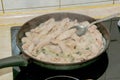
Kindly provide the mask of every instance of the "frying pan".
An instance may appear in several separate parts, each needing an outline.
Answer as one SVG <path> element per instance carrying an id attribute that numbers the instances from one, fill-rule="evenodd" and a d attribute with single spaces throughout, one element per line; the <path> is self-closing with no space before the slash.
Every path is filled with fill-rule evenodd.
<path id="1" fill-rule="evenodd" d="M 53 18 L 57 21 L 59 21 L 65 18 L 71 18 L 69 19 L 73 20 L 77 19 L 79 21 L 77 22 L 87 21 L 91 22 L 95 21 L 95 19 L 91 17 L 81 14 L 74 13 L 64 12 L 60 12 L 58 13 L 51 13 L 36 17 L 29 21 L 24 24 L 18 32 L 16 41 L 17 43 L 18 48 L 19 48 L 22 53 L 22 54 L 14 56 L 13 56 L 6 58 L 0 60 L 0 68 L 8 67 L 13 66 L 26 66 L 31 62 L 38 64 L 40 66 L 45 67 L 50 69 L 63 70 L 68 70 L 80 68 L 88 65 L 94 62 L 98 59 L 99 59 L 100 55 L 103 54 L 106 49 L 107 49 L 110 42 L 110 35 L 106 27 L 105 27 L 100 23 L 96 24 L 103 37 L 105 38 L 106 44 L 103 46 L 105 46 L 103 50 L 96 56 L 91 59 L 80 62 L 63 64 L 46 62 L 39 60 L 36 58 L 28 54 L 23 51 L 22 46 L 23 45 L 21 41 L 22 38 L 25 37 L 25 32 L 27 32 L 34 28 L 39 27 L 37 26 L 51 18 Z"/>

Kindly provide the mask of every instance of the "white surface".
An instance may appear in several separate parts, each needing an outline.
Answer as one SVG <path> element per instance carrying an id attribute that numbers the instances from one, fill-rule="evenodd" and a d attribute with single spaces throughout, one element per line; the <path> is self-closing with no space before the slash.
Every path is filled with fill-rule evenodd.
<path id="1" fill-rule="evenodd" d="M 3 0 L 5 10 L 6 8 L 6 10 L 13 9 L 11 10 L 16 9 L 22 9 L 25 8 L 23 9 L 30 8 L 35 8 L 49 6 L 55 6 L 59 7 L 56 5 L 59 5 L 59 0 Z M 92 5 L 105 4 L 109 4 L 107 3 L 112 4 L 113 2 L 113 0 L 61 0 L 61 5 L 65 5 L 76 4 L 77 6 L 77 4 L 82 6 L 85 5 Z M 116 3 L 119 1 L 117 0 L 114 1 L 118 1 Z"/>
<path id="2" fill-rule="evenodd" d="M 111 3 L 112 3 L 113 0 L 61 0 L 61 2 L 63 5 L 72 4 L 87 5 L 96 4 Z"/>
<path id="3" fill-rule="evenodd" d="M 116 0 L 115 3 L 120 3 L 120 0 Z"/>
<path id="4" fill-rule="evenodd" d="M 16 9 L 29 8 L 34 8 L 46 6 L 54 6 L 60 4 L 58 2 L 60 1 L 57 0 L 2 0 L 4 1 L 4 5 L 5 9 Z"/>
<path id="5" fill-rule="evenodd" d="M 13 80 L 13 77 L 12 68 L 3 68 L 5 69 L 0 69 L 0 80 Z"/>

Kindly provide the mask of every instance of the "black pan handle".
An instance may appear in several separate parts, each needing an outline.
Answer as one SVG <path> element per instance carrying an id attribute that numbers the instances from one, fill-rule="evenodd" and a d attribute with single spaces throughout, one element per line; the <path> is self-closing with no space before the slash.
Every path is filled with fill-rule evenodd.
<path id="1" fill-rule="evenodd" d="M 27 66 L 28 62 L 27 59 L 23 58 L 23 56 L 21 55 L 17 55 L 15 56 L 8 57 L 6 58 L 0 59 L 0 68 L 10 67 L 15 66 Z"/>

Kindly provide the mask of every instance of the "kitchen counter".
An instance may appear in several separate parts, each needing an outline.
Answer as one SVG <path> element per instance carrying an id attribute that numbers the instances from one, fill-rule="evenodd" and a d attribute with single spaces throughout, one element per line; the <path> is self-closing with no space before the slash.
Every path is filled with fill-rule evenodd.
<path id="1" fill-rule="evenodd" d="M 11 42 L 10 31 L 10 27 L 6 26 L 8 27 L 3 26 L 5 27 L 0 27 L 0 42 L 1 40 L 0 47 L 0 58 L 4 58 L 12 55 L 11 52 Z M 12 72 L 12 68 L 2 68 L 4 69 L 0 69 L 0 80 L 13 80 L 13 76 L 12 78 L 13 75 Z"/>
<path id="2" fill-rule="evenodd" d="M 29 12 L 21 13 L 17 13 L 13 12 L 13 13 L 0 14 L 0 42 L 1 40 L 0 47 L 0 58 L 4 58 L 12 55 L 11 46 L 11 37 L 10 28 L 13 26 L 20 26 L 22 25 L 27 21 L 39 15 L 46 14 L 44 13 L 59 12 L 71 12 L 83 14 L 96 18 L 101 18 L 106 16 L 112 14 L 119 12 L 120 12 L 120 4 L 115 4 L 117 5 L 106 5 L 105 7 L 105 5 L 101 7 L 102 6 L 92 7 L 79 7 L 65 8 L 58 10 L 57 8 L 56 10 L 42 11 Z M 11 66 L 10 68 L 6 68 L 0 69 L 0 80 L 13 80 L 13 74 Z"/>

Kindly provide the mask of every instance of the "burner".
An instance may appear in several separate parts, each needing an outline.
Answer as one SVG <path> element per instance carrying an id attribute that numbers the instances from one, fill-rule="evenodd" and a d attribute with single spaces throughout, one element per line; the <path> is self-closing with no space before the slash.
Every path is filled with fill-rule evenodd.
<path id="1" fill-rule="evenodd" d="M 26 67 L 20 67 L 20 71 L 17 72 L 17 74 L 15 74 L 16 66 L 14 69 L 14 80 L 51 80 L 55 79 L 53 80 L 59 80 L 56 78 L 60 77 L 62 77 L 58 79 L 63 80 L 64 77 L 64 80 L 77 80 L 92 79 L 97 79 L 102 76 L 102 74 L 106 71 L 108 64 L 108 57 L 106 52 L 104 53 L 100 56 L 98 60 L 91 64 L 86 66 L 86 67 L 81 68 L 72 70 L 53 70 L 38 66 L 37 64 L 31 63 Z M 11 28 L 12 34 L 12 43 L 15 43 L 13 44 L 12 45 L 12 49 L 13 55 L 19 55 L 20 52 L 16 45 L 16 35 L 18 31 L 21 28 L 19 27 L 13 27 Z"/>
<path id="2" fill-rule="evenodd" d="M 69 76 L 59 75 L 60 76 L 55 76 L 44 79 L 46 80 L 80 80 L 77 78 Z"/>
<path id="3" fill-rule="evenodd" d="M 21 67 L 21 70 L 16 77 L 15 80 L 24 80 L 22 79 L 27 80 L 45 80 L 46 78 L 55 76 L 60 75 L 69 76 L 74 77 L 80 79 L 90 79 L 88 78 L 93 79 L 98 79 L 105 71 L 108 65 L 108 62 L 107 53 L 103 53 L 97 61 L 85 67 L 73 70 L 55 70 L 47 69 L 43 67 L 40 67 L 40 66 L 33 63 L 30 64 L 26 67 Z"/>

